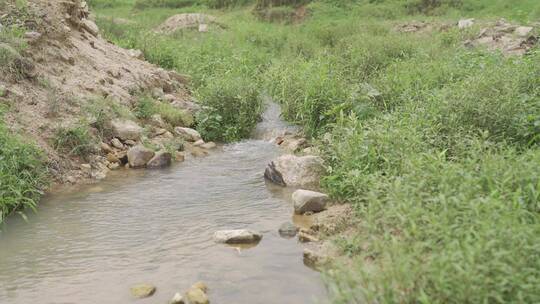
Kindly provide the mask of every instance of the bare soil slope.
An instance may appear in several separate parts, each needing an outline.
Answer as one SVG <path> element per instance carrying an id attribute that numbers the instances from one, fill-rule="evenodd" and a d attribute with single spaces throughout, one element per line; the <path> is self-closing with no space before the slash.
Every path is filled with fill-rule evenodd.
<path id="1" fill-rule="evenodd" d="M 186 87 L 186 77 L 174 72 L 164 70 L 144 61 L 140 51 L 123 49 L 114 45 L 100 37 L 98 28 L 92 20 L 86 2 L 79 0 L 29 0 L 27 6 L 22 8 L 9 0 L 0 10 L 0 31 L 5 30 L 9 27 L 23 27 L 25 32 L 23 43 L 29 45 L 20 54 L 19 73 L 1 73 L 0 78 L 0 103 L 8 105 L 8 112 L 5 117 L 7 125 L 14 131 L 36 142 L 47 154 L 51 171 L 58 182 L 74 182 L 84 176 L 80 172 L 80 164 L 88 161 L 63 153 L 59 153 L 52 143 L 55 132 L 59 127 L 68 126 L 89 115 L 88 109 L 99 100 L 129 108 L 133 106 L 137 95 L 144 91 L 168 97 L 161 100 L 181 108 L 194 109 L 190 95 Z M 102 153 L 98 147 L 95 155 Z"/>

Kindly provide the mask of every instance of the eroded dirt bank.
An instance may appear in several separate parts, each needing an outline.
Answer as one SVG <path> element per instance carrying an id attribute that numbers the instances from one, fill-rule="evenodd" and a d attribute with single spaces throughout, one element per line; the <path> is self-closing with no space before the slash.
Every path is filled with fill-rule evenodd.
<path id="1" fill-rule="evenodd" d="M 22 7 L 15 2 L 8 1 L 0 10 L 0 22 L 5 40 L 0 46 L 5 62 L 0 75 L 0 102 L 7 107 L 5 122 L 12 131 L 39 145 L 46 153 L 49 171 L 57 183 L 77 183 L 83 180 L 104 177 L 110 169 L 115 169 L 127 161 L 121 162 L 130 146 L 140 144 L 153 145 L 157 151 L 180 135 L 173 129 L 178 126 L 186 127 L 193 123 L 191 116 L 198 108 L 192 101 L 188 87 L 189 77 L 171 71 L 167 71 L 145 61 L 141 51 L 122 49 L 102 38 L 85 1 L 32 0 Z M 132 114 L 141 96 L 151 96 L 162 108 L 166 103 L 168 112 L 177 111 L 185 114 L 186 120 L 171 122 L 155 116 L 150 119 L 139 119 Z M 136 138 L 122 137 L 112 124 L 114 120 L 134 122 L 138 127 Z M 115 137 L 122 142 L 114 142 Z"/>

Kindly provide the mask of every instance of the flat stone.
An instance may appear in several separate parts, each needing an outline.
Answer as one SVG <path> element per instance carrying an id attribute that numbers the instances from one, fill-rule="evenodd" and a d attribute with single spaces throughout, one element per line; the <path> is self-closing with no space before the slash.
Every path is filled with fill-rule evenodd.
<path id="1" fill-rule="evenodd" d="M 294 203 L 294 207 L 295 213 L 302 214 L 309 212 L 319 212 L 325 210 L 329 199 L 328 195 L 313 191 L 300 189 L 293 192 L 292 198 Z"/>
<path id="2" fill-rule="evenodd" d="M 267 166 L 265 173 L 265 178 L 279 185 L 286 186 L 291 186 L 315 188 L 319 185 L 321 175 L 324 171 L 323 162 L 322 158 L 313 155 L 299 156 L 289 154 L 281 156 Z"/>
<path id="3" fill-rule="evenodd" d="M 200 146 L 201 148 L 209 150 L 216 148 L 218 146 L 213 142 L 207 142 Z"/>
<path id="4" fill-rule="evenodd" d="M 461 19 L 463 20 L 459 20 L 458 24 L 458 28 L 461 29 L 463 29 L 468 28 L 473 26 L 475 22 L 475 19 Z"/>
<path id="5" fill-rule="evenodd" d="M 111 141 L 111 145 L 116 148 L 119 149 L 123 149 L 124 147 L 123 143 L 117 138 L 113 138 Z"/>
<path id="6" fill-rule="evenodd" d="M 205 144 L 204 140 L 201 139 L 193 143 L 194 146 L 201 146 Z"/>
<path id="7" fill-rule="evenodd" d="M 260 233 L 254 232 L 244 229 L 240 229 L 236 230 L 223 230 L 215 232 L 214 237 L 214 241 L 218 243 L 237 244 L 250 244 L 259 242 L 262 238 L 262 235 Z"/>
<path id="8" fill-rule="evenodd" d="M 134 297 L 139 298 L 146 298 L 151 296 L 155 293 L 156 289 L 156 287 L 150 284 L 139 284 L 132 287 L 131 288 L 131 293 Z"/>
<path id="9" fill-rule="evenodd" d="M 525 38 L 529 36 L 533 29 L 533 27 L 520 26 L 515 29 L 515 34 L 520 37 Z"/>
<path id="10" fill-rule="evenodd" d="M 176 127 L 174 130 L 177 134 L 187 141 L 196 142 L 202 139 L 200 133 L 194 129 L 182 127 Z"/>

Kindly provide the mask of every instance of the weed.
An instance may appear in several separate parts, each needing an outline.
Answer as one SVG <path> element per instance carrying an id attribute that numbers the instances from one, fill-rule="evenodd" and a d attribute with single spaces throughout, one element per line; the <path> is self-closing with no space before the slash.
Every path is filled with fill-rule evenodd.
<path id="1" fill-rule="evenodd" d="M 88 127 L 81 123 L 71 127 L 61 127 L 57 129 L 55 135 L 53 145 L 54 148 L 59 151 L 62 151 L 70 155 L 85 157 L 94 151 L 96 141 L 90 133 Z"/>

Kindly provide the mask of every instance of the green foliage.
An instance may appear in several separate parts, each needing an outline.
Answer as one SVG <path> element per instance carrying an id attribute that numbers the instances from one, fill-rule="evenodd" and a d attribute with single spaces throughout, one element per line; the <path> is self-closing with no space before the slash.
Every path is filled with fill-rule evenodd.
<path id="1" fill-rule="evenodd" d="M 0 223 L 9 215 L 14 212 L 21 212 L 25 209 L 35 210 L 43 189 L 48 185 L 48 175 L 44 157 L 41 151 L 33 145 L 26 142 L 21 138 L 11 133 L 6 127 L 3 122 L 0 122 Z"/>
<path id="2" fill-rule="evenodd" d="M 197 128 L 205 139 L 214 140 L 232 141 L 241 139 L 249 136 L 257 122 L 262 110 L 262 105 L 257 86 L 252 80 L 241 77 L 235 78 L 217 78 L 209 81 L 207 85 L 200 88 L 197 92 L 197 96 L 201 100 L 204 107 L 197 117 Z"/>
<path id="3" fill-rule="evenodd" d="M 96 142 L 95 138 L 91 135 L 87 126 L 81 123 L 71 127 L 59 127 L 56 131 L 53 143 L 53 146 L 56 150 L 64 152 L 68 154 L 77 156 L 84 157 L 88 155 L 94 151 Z"/>
<path id="4" fill-rule="evenodd" d="M 160 115 L 162 119 L 173 127 L 180 126 L 190 126 L 194 124 L 194 119 L 191 114 L 186 111 L 177 108 L 170 104 L 163 102 L 158 102 L 148 96 L 141 96 L 138 101 L 134 110 L 135 116 L 140 119 L 149 119 L 156 114 Z"/>

